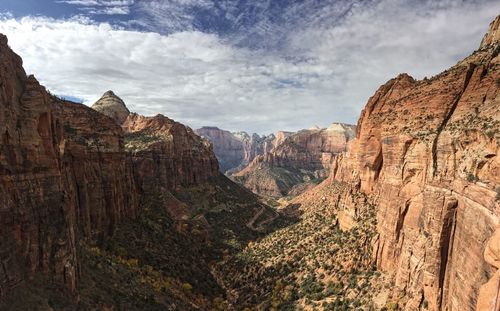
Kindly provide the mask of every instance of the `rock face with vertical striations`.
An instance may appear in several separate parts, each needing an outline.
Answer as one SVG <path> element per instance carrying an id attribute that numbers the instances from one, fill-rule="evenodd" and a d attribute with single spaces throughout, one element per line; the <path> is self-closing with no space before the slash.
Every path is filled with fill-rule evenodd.
<path id="1" fill-rule="evenodd" d="M 93 106 L 102 113 L 82 105 L 60 100 L 50 95 L 33 76 L 26 76 L 20 58 L 7 46 L 7 37 L 0 35 L 0 175 L 0 305 L 17 288 L 42 275 L 51 281 L 64 286 L 76 297 L 81 280 L 82 260 L 80 254 L 82 245 L 97 244 L 109 239 L 123 222 L 135 219 L 148 199 L 142 195 L 151 187 L 157 190 L 171 190 L 179 187 L 199 185 L 219 176 L 217 161 L 209 144 L 188 128 L 163 116 L 145 117 L 129 113 L 122 100 L 109 91 Z"/>
<path id="2" fill-rule="evenodd" d="M 195 131 L 197 134 L 208 139 L 213 145 L 214 152 L 220 164 L 221 172 L 228 174 L 240 170 L 249 163 L 256 157 L 270 151 L 274 147 L 277 142 L 275 135 L 261 136 L 255 133 L 251 135 L 245 132 L 231 132 L 214 127 L 203 127 Z M 279 136 L 285 136 L 291 134 L 287 132 L 280 132 Z"/>
<path id="3" fill-rule="evenodd" d="M 122 218 L 135 215 L 138 205 L 138 195 L 132 174 L 130 158 L 124 153 L 122 131 L 112 120 L 82 105 L 61 101 L 49 95 L 33 76 L 27 77 L 22 67 L 22 60 L 8 48 L 6 36 L 0 37 L 0 82 L 0 241 L 0 261 L 2 265 L 0 272 L 0 296 L 4 296 L 24 279 L 42 271 L 63 283 L 71 290 L 75 290 L 79 265 L 76 248 L 79 241 L 99 239 L 111 233 Z"/>
<path id="4" fill-rule="evenodd" d="M 293 188 L 309 181 L 326 177 L 334 157 L 346 150 L 347 142 L 354 137 L 355 126 L 337 123 L 333 123 L 330 127 L 323 129 L 317 128 L 299 131 L 285 136 L 279 133 L 276 136 L 274 148 L 269 151 L 255 158 L 249 165 L 240 171 L 233 174 L 234 179 L 256 193 L 277 197 L 290 194 Z M 304 190 L 295 189 L 294 194 L 298 194 Z"/>
<path id="5" fill-rule="evenodd" d="M 377 208 L 377 238 L 374 242 L 375 261 L 379 269 L 387 271 L 394 281 L 394 287 L 390 297 L 406 310 L 474 310 L 477 304 L 479 310 L 491 310 L 491 304 L 498 292 L 498 234 L 494 234 L 499 222 L 500 162 L 499 152 L 500 126 L 500 87 L 498 25 L 498 17 L 493 23 L 479 50 L 446 71 L 430 79 L 418 81 L 406 74 L 402 74 L 386 83 L 370 98 L 359 119 L 356 137 L 350 144 L 347 154 L 337 158 L 331 169 L 332 179 L 351 184 L 350 192 L 362 191 Z M 356 205 L 340 202 L 343 207 L 346 225 L 356 219 Z"/>

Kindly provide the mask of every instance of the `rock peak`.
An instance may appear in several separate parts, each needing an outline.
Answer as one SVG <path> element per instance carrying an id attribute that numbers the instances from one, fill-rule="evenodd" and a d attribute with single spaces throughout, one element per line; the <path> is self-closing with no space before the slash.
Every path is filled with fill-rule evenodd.
<path id="1" fill-rule="evenodd" d="M 0 46 L 7 46 L 8 44 L 8 40 L 7 36 L 1 33 L 0 34 Z"/>
<path id="2" fill-rule="evenodd" d="M 130 112 L 121 98 L 116 95 L 113 91 L 109 90 L 109 91 L 105 92 L 101 98 L 92 106 L 93 109 L 106 115 L 110 117 L 115 120 L 118 124 L 122 124 L 127 118 Z"/>
<path id="3" fill-rule="evenodd" d="M 482 40 L 480 45 L 480 49 L 485 48 L 489 46 L 494 44 L 498 44 L 500 40 L 500 15 L 499 15 L 490 23 L 488 32 L 485 34 Z"/>
<path id="4" fill-rule="evenodd" d="M 117 97 L 113 91 L 111 90 L 109 90 L 102 95 L 104 96 L 115 96 Z"/>

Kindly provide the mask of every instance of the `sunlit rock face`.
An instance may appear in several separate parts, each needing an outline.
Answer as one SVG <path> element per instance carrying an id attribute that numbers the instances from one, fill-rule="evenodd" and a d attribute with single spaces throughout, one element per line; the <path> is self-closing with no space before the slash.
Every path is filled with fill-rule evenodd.
<path id="1" fill-rule="evenodd" d="M 135 172 L 143 188 L 163 187 L 168 190 L 175 189 L 176 187 L 193 185 L 208 181 L 210 177 L 216 177 L 219 173 L 217 160 L 212 150 L 211 144 L 197 135 L 189 128 L 162 115 L 147 117 L 133 113 L 128 116 L 122 126 L 125 132 L 125 149 L 131 153 Z"/>
<path id="2" fill-rule="evenodd" d="M 112 91 L 107 91 L 92 107 L 93 109 L 102 113 L 106 115 L 115 120 L 117 124 L 122 124 L 127 118 L 130 112 L 121 98 L 120 98 Z"/>
<path id="3" fill-rule="evenodd" d="M 212 143 L 215 154 L 219 162 L 221 172 L 229 174 L 240 170 L 253 160 L 256 157 L 270 151 L 283 137 L 289 134 L 288 132 L 279 132 L 276 137 L 274 134 L 266 136 L 261 136 L 255 133 L 251 135 L 245 132 L 231 132 L 214 127 L 203 127 L 194 131 L 198 134 L 207 139 Z"/>
<path id="4" fill-rule="evenodd" d="M 278 197 L 285 195 L 299 193 L 309 187 L 293 188 L 312 180 L 324 178 L 328 175 L 329 169 L 336 155 L 346 151 L 347 142 L 355 136 L 355 126 L 337 123 L 333 123 L 326 129 L 315 128 L 303 130 L 293 133 L 287 133 L 279 132 L 275 135 L 274 146 L 270 151 L 254 158 L 250 164 L 240 171 L 233 174 L 234 179 L 241 183 L 251 190 L 256 193 Z"/>
<path id="5" fill-rule="evenodd" d="M 498 144 L 500 136 L 499 64 L 498 17 L 477 51 L 451 68 L 432 78 L 418 81 L 406 74 L 402 74 L 386 83 L 370 98 L 359 119 L 356 137 L 349 145 L 347 154 L 337 158 L 331 169 L 333 179 L 349 183 L 366 194 L 377 207 L 377 225 L 379 236 L 376 245 L 376 261 L 378 268 L 389 272 L 396 282 L 391 296 L 408 311 L 426 307 L 430 310 L 475 310 L 491 310 L 491 304 L 498 290 L 498 234 L 494 234 L 499 221 L 500 161 Z M 356 214 L 353 206 L 349 214 Z"/>

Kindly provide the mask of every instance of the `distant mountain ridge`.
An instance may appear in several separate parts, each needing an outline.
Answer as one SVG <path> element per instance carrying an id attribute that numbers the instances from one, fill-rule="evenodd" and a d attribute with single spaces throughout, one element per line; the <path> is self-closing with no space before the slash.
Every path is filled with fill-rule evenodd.
<path id="1" fill-rule="evenodd" d="M 255 133 L 251 135 L 245 132 L 231 132 L 214 127 L 203 127 L 196 130 L 197 133 L 211 141 L 214 147 L 214 151 L 219 161 L 222 171 L 256 193 L 279 197 L 283 195 L 287 195 L 292 188 L 300 184 L 326 177 L 328 173 L 329 166 L 334 156 L 346 150 L 347 142 L 355 136 L 355 126 L 341 123 L 333 123 L 327 128 L 322 129 L 317 126 L 295 132 L 280 131 L 266 136 L 261 136 Z"/>
<path id="2" fill-rule="evenodd" d="M 279 141 L 275 142 L 274 147 L 269 151 L 254 158 L 252 162 L 240 171 L 231 175 L 233 179 L 256 193 L 276 197 L 291 195 L 297 195 L 328 176 L 330 167 L 336 155 L 346 151 L 348 142 L 355 137 L 355 126 L 341 123 L 332 123 L 329 127 L 323 129 L 315 127 L 288 134 Z"/>
<path id="3" fill-rule="evenodd" d="M 212 142 L 213 146 L 214 152 L 219 161 L 221 172 L 230 174 L 241 169 L 253 160 L 256 156 L 261 155 L 271 150 L 278 141 L 274 134 L 261 136 L 255 133 L 251 135 L 243 131 L 237 132 L 232 132 L 211 126 L 206 126 L 195 130 L 196 133 Z M 287 135 L 287 132 L 281 132 L 280 137 Z"/>

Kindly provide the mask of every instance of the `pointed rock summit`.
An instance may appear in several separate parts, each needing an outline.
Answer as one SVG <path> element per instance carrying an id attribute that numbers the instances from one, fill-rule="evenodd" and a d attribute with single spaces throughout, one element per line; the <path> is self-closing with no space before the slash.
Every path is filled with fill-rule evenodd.
<path id="1" fill-rule="evenodd" d="M 488 32 L 486 33 L 481 42 L 480 47 L 481 49 L 487 47 L 491 45 L 498 44 L 500 41 L 500 15 L 498 15 L 490 24 Z"/>
<path id="2" fill-rule="evenodd" d="M 113 91 L 106 91 L 103 95 L 92 107 L 93 109 L 106 115 L 114 119 L 117 123 L 121 125 L 127 118 L 130 112 L 121 98 L 115 95 Z"/>

